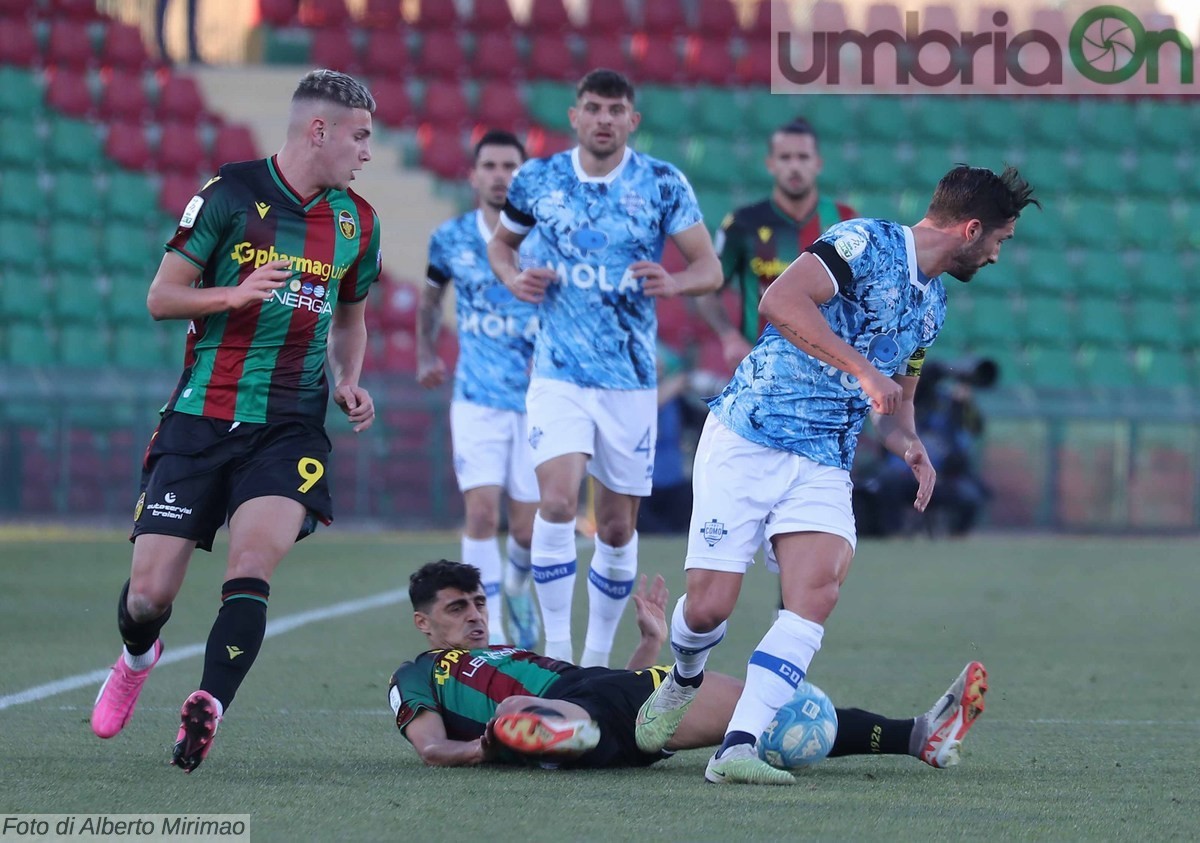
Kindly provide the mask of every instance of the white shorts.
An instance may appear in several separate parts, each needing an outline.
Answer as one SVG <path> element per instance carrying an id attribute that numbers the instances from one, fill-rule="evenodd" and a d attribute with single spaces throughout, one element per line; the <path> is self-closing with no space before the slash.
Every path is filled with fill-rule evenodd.
<path id="1" fill-rule="evenodd" d="M 455 475 L 461 492 L 485 486 L 501 486 L 512 500 L 523 502 L 537 502 L 540 498 L 533 460 L 526 433 L 526 416 L 518 412 L 492 408 L 464 401 L 451 401 L 450 418 Z"/>
<path id="2" fill-rule="evenodd" d="M 530 443 L 533 448 L 535 466 L 564 454 L 581 453 L 589 455 L 588 472 L 609 489 L 622 494 L 645 497 L 651 493 L 657 426 L 657 390 L 614 390 L 582 387 L 564 381 L 542 378 L 533 378 L 526 399 Z"/>
<path id="3" fill-rule="evenodd" d="M 696 452 L 693 473 L 694 499 L 685 567 L 745 574 L 760 546 L 764 548 L 769 571 L 779 571 L 770 540 L 775 535 L 799 532 L 820 532 L 841 536 L 855 548 L 856 532 L 851 500 L 852 484 L 847 470 L 818 464 L 798 455 L 752 443 L 729 430 L 712 413 L 708 416 Z"/>

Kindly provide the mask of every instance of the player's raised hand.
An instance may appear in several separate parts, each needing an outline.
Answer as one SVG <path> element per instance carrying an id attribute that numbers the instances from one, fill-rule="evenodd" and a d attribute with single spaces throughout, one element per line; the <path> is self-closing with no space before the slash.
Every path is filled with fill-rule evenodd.
<path id="1" fill-rule="evenodd" d="M 355 433 L 363 432 L 372 425 L 375 417 L 375 411 L 372 399 L 368 391 L 357 385 L 352 386 L 344 384 L 336 387 L 333 395 L 334 401 L 348 417 Z"/>
<path id="2" fill-rule="evenodd" d="M 642 574 L 637 590 L 632 595 L 636 610 L 636 621 L 642 637 L 662 642 L 668 639 L 668 627 L 665 615 L 668 593 L 664 578 L 657 574 L 651 586 L 647 588 L 648 575 Z"/>
<path id="3" fill-rule="evenodd" d="M 918 488 L 914 504 L 915 509 L 921 512 L 925 511 L 930 501 L 936 482 L 936 472 L 929 459 L 927 452 L 922 443 L 918 441 L 906 448 L 904 457 L 905 463 L 909 466 L 918 482 Z"/>
<path id="4" fill-rule="evenodd" d="M 435 355 L 430 359 L 418 359 L 417 380 L 424 387 L 430 389 L 442 385 L 446 379 L 446 366 L 439 356 Z"/>
<path id="5" fill-rule="evenodd" d="M 642 290 L 645 295 L 665 298 L 677 296 L 682 292 L 682 288 L 678 281 L 658 263 L 647 261 L 639 261 L 630 265 L 629 270 L 632 275 L 642 279 Z"/>
<path id="6" fill-rule="evenodd" d="M 891 378 L 883 374 L 873 367 L 869 367 L 869 371 L 860 380 L 860 385 L 870 400 L 873 411 L 883 415 L 890 415 L 896 412 L 902 399 L 903 389 L 898 383 Z"/>
<path id="7" fill-rule="evenodd" d="M 521 271 L 513 280 L 509 288 L 515 297 L 522 301 L 535 304 L 539 304 L 544 300 L 546 288 L 556 279 L 557 273 L 548 267 L 531 267 Z"/>
<path id="8" fill-rule="evenodd" d="M 256 302 L 264 302 L 269 300 L 275 291 L 283 287 L 286 282 L 296 274 L 290 268 L 290 258 L 268 262 L 255 270 L 230 291 L 231 310 L 236 310 Z"/>

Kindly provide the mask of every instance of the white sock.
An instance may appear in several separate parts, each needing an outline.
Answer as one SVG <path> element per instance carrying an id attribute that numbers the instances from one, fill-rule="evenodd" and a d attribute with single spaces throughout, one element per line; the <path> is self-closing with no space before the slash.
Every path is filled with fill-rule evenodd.
<path id="1" fill-rule="evenodd" d="M 686 600 L 686 594 L 679 598 L 672 615 L 670 637 L 671 648 L 675 658 L 675 670 L 681 678 L 692 678 L 702 673 L 711 649 L 723 639 L 728 624 L 724 621 L 712 631 L 700 633 L 690 629 L 686 623 L 684 611 Z"/>
<path id="2" fill-rule="evenodd" d="M 574 661 L 571 637 L 571 612 L 577 564 L 575 538 L 575 519 L 562 523 L 553 523 L 543 520 L 540 513 L 535 516 L 531 550 L 532 575 L 542 614 L 547 656 L 566 661 Z"/>
<path id="3" fill-rule="evenodd" d="M 588 577 L 589 614 L 584 653 L 580 663 L 583 667 L 598 666 L 607 667 L 619 620 L 634 588 L 637 570 L 638 536 L 636 530 L 627 544 L 619 548 L 609 546 L 597 537 Z"/>
<path id="4" fill-rule="evenodd" d="M 135 656 L 130 653 L 127 648 L 123 648 L 123 656 L 125 663 L 131 670 L 138 671 L 143 671 L 148 669 L 153 666 L 155 658 L 155 648 L 153 645 L 145 653 Z"/>
<path id="5" fill-rule="evenodd" d="M 726 732 L 741 731 L 757 737 L 762 734 L 777 710 L 791 699 L 799 683 L 806 674 L 812 659 L 820 648 L 823 635 L 823 626 L 803 618 L 792 612 L 784 610 L 757 646 L 748 663 L 745 685 Z"/>
<path id="6" fill-rule="evenodd" d="M 520 546 L 510 534 L 506 541 L 506 547 L 508 563 L 505 567 L 504 582 L 504 589 L 507 594 L 514 595 L 525 592 L 529 586 L 532 572 L 531 565 L 531 550 Z"/>
<path id="7" fill-rule="evenodd" d="M 505 636 L 502 624 L 502 609 L 500 595 L 500 586 L 503 566 L 497 541 L 493 538 L 480 540 L 470 538 L 464 535 L 461 540 L 462 556 L 463 562 L 474 566 L 480 570 L 482 585 L 487 598 L 489 627 L 489 636 L 491 643 L 503 643 Z"/>

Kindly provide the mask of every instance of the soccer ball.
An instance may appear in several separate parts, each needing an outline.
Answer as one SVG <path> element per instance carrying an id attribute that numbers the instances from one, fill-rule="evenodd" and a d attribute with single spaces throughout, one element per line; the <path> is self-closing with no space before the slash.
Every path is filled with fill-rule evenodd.
<path id="1" fill-rule="evenodd" d="M 774 767 L 791 770 L 812 765 L 826 757 L 832 748 L 837 732 L 837 716 L 833 703 L 821 688 L 802 680 L 790 701 L 780 708 L 757 742 L 760 757 Z"/>

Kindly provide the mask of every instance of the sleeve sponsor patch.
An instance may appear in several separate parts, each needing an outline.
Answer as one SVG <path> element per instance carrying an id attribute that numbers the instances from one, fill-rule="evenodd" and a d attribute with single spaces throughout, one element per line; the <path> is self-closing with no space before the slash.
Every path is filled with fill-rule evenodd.
<path id="1" fill-rule="evenodd" d="M 389 702 L 394 713 L 394 715 L 399 716 L 402 704 L 402 700 L 399 688 L 394 685 L 392 685 L 389 690 Z"/>
<path id="2" fill-rule="evenodd" d="M 205 200 L 201 196 L 197 195 L 192 198 L 184 210 L 179 222 L 179 227 L 189 229 L 193 227 L 197 219 Z"/>
<path id="3" fill-rule="evenodd" d="M 855 233 L 850 233 L 837 238 L 834 244 L 835 249 L 844 260 L 848 262 L 861 255 L 866 248 L 868 243 L 867 238 Z"/>

